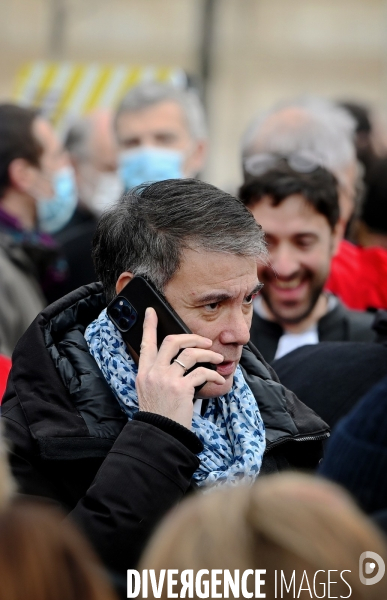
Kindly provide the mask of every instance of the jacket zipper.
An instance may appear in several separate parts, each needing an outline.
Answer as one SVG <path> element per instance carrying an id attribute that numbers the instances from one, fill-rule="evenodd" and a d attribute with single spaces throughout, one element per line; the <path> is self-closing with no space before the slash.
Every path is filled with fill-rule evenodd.
<path id="1" fill-rule="evenodd" d="M 324 432 L 326 433 L 313 436 L 306 436 L 297 438 L 295 437 L 290 437 L 282 438 L 276 442 L 270 443 L 270 446 L 265 448 L 264 454 L 267 454 L 271 449 L 291 440 L 296 442 L 313 441 L 319 441 L 330 437 L 330 432 Z"/>

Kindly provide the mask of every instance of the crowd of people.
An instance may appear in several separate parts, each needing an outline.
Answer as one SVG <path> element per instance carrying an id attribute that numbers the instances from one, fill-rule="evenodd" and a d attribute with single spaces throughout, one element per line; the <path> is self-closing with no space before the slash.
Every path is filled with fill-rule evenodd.
<path id="1" fill-rule="evenodd" d="M 0 108 L 0 600 L 66 598 L 109 599 L 126 596 L 126 571 L 136 569 L 252 569 L 279 570 L 288 581 L 294 569 L 313 580 L 314 571 L 351 572 L 334 590 L 343 598 L 350 587 L 353 599 L 385 598 L 387 578 L 370 587 L 358 579 L 359 556 L 370 549 L 387 560 L 387 482 L 384 474 L 387 424 L 387 210 L 387 151 L 374 143 L 372 120 L 364 106 L 308 97 L 280 104 L 253 119 L 241 140 L 242 185 L 233 195 L 199 179 L 207 157 L 208 137 L 204 110 L 196 91 L 148 81 L 129 90 L 114 114 L 104 109 L 73 122 L 62 145 L 51 124 L 36 110 L 7 103 Z M 119 328 L 106 309 L 140 275 L 185 324 L 187 333 L 158 338 L 158 314 L 151 306 L 146 309 L 140 353 L 135 352 L 124 335 L 130 327 L 126 317 Z M 266 590 L 268 599 L 276 597 L 272 578 Z"/>

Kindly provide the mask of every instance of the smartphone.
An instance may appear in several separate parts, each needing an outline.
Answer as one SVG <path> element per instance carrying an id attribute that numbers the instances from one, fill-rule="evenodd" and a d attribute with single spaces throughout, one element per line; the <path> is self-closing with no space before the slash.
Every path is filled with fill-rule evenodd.
<path id="1" fill-rule="evenodd" d="M 158 318 L 157 331 L 157 343 L 158 349 L 165 337 L 169 335 L 192 333 L 190 330 L 164 297 L 148 280 L 141 276 L 135 276 L 109 304 L 107 308 L 107 313 L 109 317 L 121 333 L 123 339 L 139 357 L 143 331 L 143 325 L 146 308 L 151 307 L 155 309 Z M 192 368 L 186 371 L 186 375 L 200 365 L 216 371 L 216 366 L 211 363 L 196 363 Z M 197 392 L 205 384 L 196 388 Z"/>

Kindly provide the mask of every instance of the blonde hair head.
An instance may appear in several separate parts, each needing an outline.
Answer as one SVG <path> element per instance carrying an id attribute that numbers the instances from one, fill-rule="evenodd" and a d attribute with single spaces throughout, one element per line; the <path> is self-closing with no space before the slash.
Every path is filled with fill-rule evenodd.
<path id="1" fill-rule="evenodd" d="M 143 557 L 140 569 L 172 569 L 185 570 L 216 569 L 229 570 L 266 569 L 265 590 L 267 599 L 274 598 L 274 571 L 283 571 L 288 582 L 294 569 L 298 583 L 304 571 L 312 578 L 317 570 L 338 571 L 333 594 L 337 596 L 348 596 L 349 590 L 348 585 L 340 579 L 340 572 L 346 570 L 345 577 L 352 589 L 351 600 L 375 599 L 387 597 L 387 576 L 374 586 L 364 586 L 359 579 L 359 556 L 368 550 L 378 553 L 387 561 L 386 547 L 382 536 L 373 524 L 360 511 L 347 494 L 336 485 L 310 476 L 295 474 L 282 474 L 262 478 L 252 487 L 227 488 L 189 499 L 169 516 L 155 535 Z M 300 598 L 310 598 L 309 591 L 301 592 Z"/>

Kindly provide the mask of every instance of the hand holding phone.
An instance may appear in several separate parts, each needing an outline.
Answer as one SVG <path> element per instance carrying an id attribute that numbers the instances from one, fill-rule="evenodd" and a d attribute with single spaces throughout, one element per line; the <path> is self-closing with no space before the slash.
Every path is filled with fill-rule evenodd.
<path id="1" fill-rule="evenodd" d="M 152 395 L 147 392 L 145 404 L 149 406 L 154 404 L 153 398 L 160 402 L 159 388 L 172 399 L 173 397 L 186 394 L 190 395 L 192 420 L 192 401 L 196 393 L 209 381 L 224 383 L 224 378 L 216 372 L 216 365 L 223 361 L 223 356 L 210 350 L 212 343 L 209 339 L 193 334 L 169 304 L 163 295 L 148 281 L 143 277 L 135 276 L 112 301 L 107 308 L 107 314 L 119 330 L 130 351 L 139 356 L 139 366 L 140 384 L 143 373 L 143 365 L 152 374 L 156 373 L 162 380 L 166 377 L 166 385 L 148 382 L 140 387 L 152 388 Z M 144 323 L 145 313 L 149 306 L 157 313 L 151 319 L 151 323 Z M 149 412 L 162 414 L 157 407 Z"/>
<path id="2" fill-rule="evenodd" d="M 173 360 L 177 354 L 178 360 L 188 368 L 194 365 L 211 360 L 216 364 L 220 364 L 223 360 L 223 356 L 210 350 L 212 343 L 210 339 L 192 333 L 168 336 L 162 344 L 159 351 L 157 345 L 157 316 L 154 309 L 149 308 L 146 313 L 136 386 L 140 410 L 156 413 L 167 417 L 189 428 L 191 427 L 193 412 L 193 397 L 195 388 L 201 387 L 208 381 L 223 384 L 226 380 L 215 370 L 210 370 L 203 366 L 192 369 L 186 374 L 181 364 Z"/>

